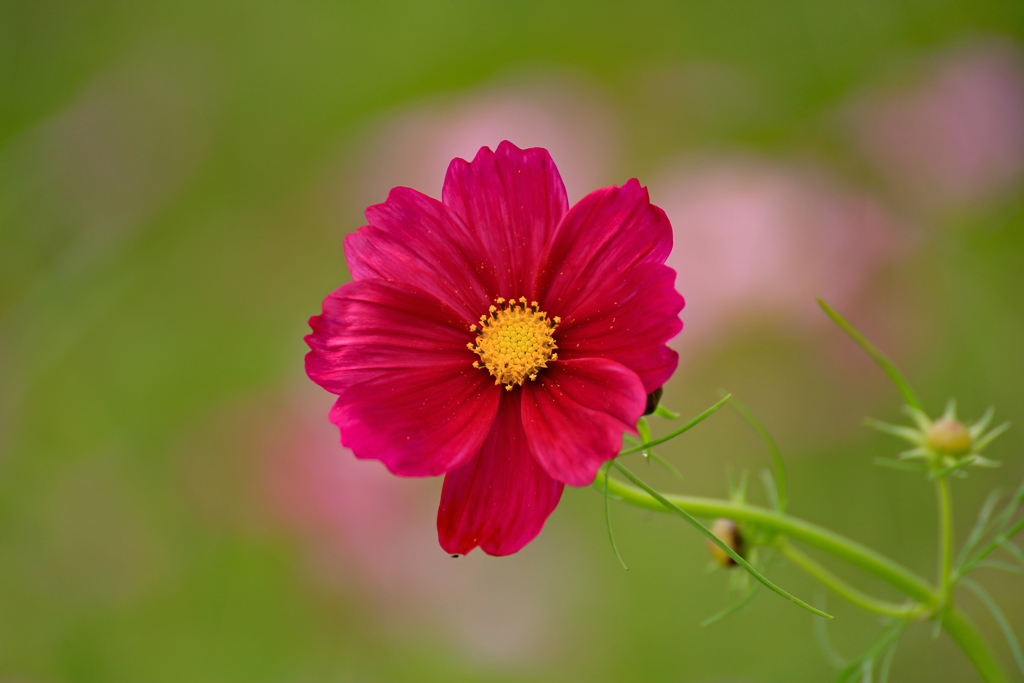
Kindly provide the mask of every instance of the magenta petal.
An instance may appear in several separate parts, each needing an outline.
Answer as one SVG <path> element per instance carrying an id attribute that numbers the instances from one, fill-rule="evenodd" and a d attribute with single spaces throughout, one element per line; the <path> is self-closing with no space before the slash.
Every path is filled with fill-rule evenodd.
<path id="1" fill-rule="evenodd" d="M 672 233 L 670 223 L 662 210 L 650 204 L 647 191 L 634 178 L 621 187 L 611 187 L 593 192 L 572 207 L 558 226 L 537 270 L 537 289 L 546 295 L 538 301 L 550 316 L 558 315 L 565 319 L 583 303 L 602 297 L 604 292 L 622 278 L 622 274 L 640 263 L 663 263 L 672 249 Z"/>
<path id="2" fill-rule="evenodd" d="M 523 425 L 533 454 L 547 473 L 554 478 L 572 486 L 585 486 L 592 482 L 599 466 L 619 453 L 623 431 L 636 432 L 636 424 L 646 406 L 646 394 L 638 377 L 624 366 L 608 360 L 592 358 L 555 362 L 539 375 L 537 380 L 524 386 L 522 406 Z"/>
<path id="3" fill-rule="evenodd" d="M 466 363 L 451 364 L 392 371 L 347 388 L 332 407 L 330 420 L 340 428 L 342 444 L 351 449 L 357 458 L 381 460 L 393 474 L 408 476 L 433 476 L 445 473 L 466 463 L 477 453 L 492 427 L 502 391 L 494 386 L 490 376 Z"/>
<path id="4" fill-rule="evenodd" d="M 477 237 L 469 231 L 462 221 L 440 202 L 409 188 L 394 188 L 385 203 L 369 207 L 365 214 L 370 224 L 345 238 L 346 260 L 353 280 L 377 278 L 404 283 L 416 289 L 431 293 L 469 323 L 474 322 L 489 305 L 494 295 L 487 291 L 477 274 L 483 249 Z"/>
<path id="5" fill-rule="evenodd" d="M 531 455 L 520 415 L 520 391 L 509 394 L 502 392 L 501 405 L 492 427 L 477 456 L 445 477 L 437 521 L 439 540 L 446 553 L 463 554 L 478 546 L 491 555 L 507 555 L 518 551 L 540 532 L 547 518 L 558 504 L 564 485 L 549 477 Z"/>
<path id="6" fill-rule="evenodd" d="M 323 303 L 323 313 L 309 320 L 313 333 L 305 338 L 311 350 L 306 357 L 306 370 L 311 379 L 332 393 L 341 394 L 347 387 L 388 371 L 463 361 L 468 368 L 478 357 L 465 346 L 474 339 L 468 324 L 451 309 L 432 296 L 411 289 L 405 285 L 376 280 L 348 283 L 328 296 Z"/>
<path id="7" fill-rule="evenodd" d="M 675 272 L 669 267 L 656 263 L 643 263 L 634 267 L 622 278 L 606 285 L 600 298 L 584 301 L 558 328 L 558 353 L 561 360 L 594 357 L 607 358 L 627 367 L 640 377 L 647 394 L 665 384 L 675 370 L 678 362 L 678 354 L 664 343 L 681 331 L 682 323 L 678 315 L 685 301 L 674 289 Z"/>
<path id="8" fill-rule="evenodd" d="M 348 283 L 325 299 L 323 314 L 310 320 L 313 333 L 306 338 L 311 350 L 306 359 L 307 374 L 318 384 L 339 395 L 330 418 L 341 430 L 342 442 L 360 458 L 381 460 L 393 473 L 412 476 L 439 475 L 464 463 L 477 452 L 493 421 L 500 392 L 486 372 L 471 367 L 476 356 L 465 347 L 474 336 L 449 307 L 431 295 L 410 289 L 408 285 L 374 279 Z"/>
<path id="9" fill-rule="evenodd" d="M 444 204 L 453 210 L 479 239 L 483 246 L 482 261 L 489 270 L 488 276 L 480 276 L 496 295 L 512 299 L 523 295 L 532 300 L 538 296 L 534 288 L 534 274 L 545 245 L 569 208 L 564 186 L 552 159 L 546 150 L 537 148 L 521 150 L 505 140 L 494 153 L 487 147 L 482 148 L 471 163 L 458 158 L 451 162 L 444 183 L 442 196 Z"/>

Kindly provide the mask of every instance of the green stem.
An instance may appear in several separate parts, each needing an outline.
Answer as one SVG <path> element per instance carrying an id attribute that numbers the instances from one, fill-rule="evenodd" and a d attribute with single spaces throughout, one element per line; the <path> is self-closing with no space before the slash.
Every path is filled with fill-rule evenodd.
<path id="1" fill-rule="evenodd" d="M 707 518 L 722 517 L 749 522 L 826 551 L 886 581 L 913 599 L 933 607 L 939 603 L 935 589 L 930 584 L 899 564 L 869 548 L 826 529 L 792 516 L 762 507 L 724 500 L 664 494 L 664 498 L 692 515 Z M 594 484 L 601 491 L 607 478 L 609 495 L 635 506 L 662 512 L 666 511 L 666 507 L 642 490 L 606 475 L 604 471 L 599 471 Z"/>
<path id="2" fill-rule="evenodd" d="M 922 410 L 921 405 L 909 385 L 889 359 L 849 322 L 823 300 L 819 297 L 818 302 L 825 313 L 851 337 L 889 376 L 902 394 L 907 405 Z"/>
<path id="3" fill-rule="evenodd" d="M 981 637 L 976 628 L 959 609 L 952 607 L 946 611 L 943 621 L 943 627 L 964 652 L 980 674 L 985 683 L 1010 683 L 988 645 Z"/>
<path id="4" fill-rule="evenodd" d="M 928 614 L 931 609 L 919 603 L 899 604 L 877 599 L 857 589 L 833 574 L 823 566 L 788 542 L 782 541 L 781 548 L 784 555 L 839 596 L 860 607 L 874 613 L 903 620 L 911 620 Z"/>
<path id="5" fill-rule="evenodd" d="M 952 513 L 948 478 L 942 477 L 937 480 L 937 485 L 940 525 L 940 558 L 939 577 L 940 589 L 939 594 L 941 603 L 945 603 L 949 598 L 952 561 Z"/>
<path id="6" fill-rule="evenodd" d="M 722 500 L 666 494 L 665 499 L 690 514 L 706 518 L 723 517 L 739 521 L 746 521 L 823 550 L 886 581 L 933 612 L 942 604 L 942 595 L 926 581 L 899 564 L 869 548 L 833 532 L 798 518 L 762 507 Z M 985 683 L 1009 683 L 994 655 L 971 622 L 951 603 L 944 612 L 943 627 L 960 647 L 978 671 Z M 594 484 L 600 489 L 607 485 L 609 495 L 635 506 L 661 512 L 670 510 L 655 498 L 640 489 L 612 478 L 603 469 L 598 471 Z"/>
<path id="7" fill-rule="evenodd" d="M 708 417 L 715 412 L 727 402 L 731 398 L 731 394 L 728 394 L 712 406 L 676 430 L 667 435 L 621 451 L 618 455 L 620 456 L 648 450 L 654 446 L 668 441 L 675 438 L 696 425 Z"/>

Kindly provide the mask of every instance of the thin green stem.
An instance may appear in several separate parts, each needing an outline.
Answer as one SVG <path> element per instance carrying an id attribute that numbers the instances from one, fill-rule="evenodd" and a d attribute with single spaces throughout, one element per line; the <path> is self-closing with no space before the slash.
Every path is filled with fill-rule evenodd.
<path id="1" fill-rule="evenodd" d="M 693 526 L 726 554 L 738 565 L 771 590 L 800 606 L 817 615 L 827 618 L 832 619 L 832 616 L 816 608 L 788 593 L 770 581 L 761 573 L 748 563 L 746 559 L 722 540 L 690 514 L 674 504 L 634 475 L 616 460 L 612 462 L 619 471 L 660 503 L 664 509 L 676 513 Z M 609 478 L 606 473 L 605 485 L 607 490 Z"/>
<path id="2" fill-rule="evenodd" d="M 957 607 L 952 607 L 946 612 L 943 623 L 943 627 L 964 652 L 975 667 L 986 683 L 1010 683 L 1008 679 L 988 645 L 982 638 L 975 627 Z"/>
<path id="3" fill-rule="evenodd" d="M 737 399 L 732 398 L 731 405 L 760 437 L 768 449 L 774 463 L 778 482 L 778 509 L 784 512 L 787 502 L 786 470 L 779 448 L 771 434 L 749 409 Z"/>
<path id="4" fill-rule="evenodd" d="M 907 382 L 889 359 L 849 322 L 823 300 L 819 298 L 818 303 L 827 315 L 861 347 L 892 380 L 902 395 L 906 404 L 921 411 L 921 404 Z"/>
<path id="5" fill-rule="evenodd" d="M 793 562 L 834 592 L 848 601 L 870 612 L 903 620 L 912 620 L 928 614 L 930 610 L 927 606 L 915 602 L 900 604 L 877 599 L 859 590 L 835 575 L 812 558 L 796 548 L 790 543 L 783 541 L 780 546 L 783 554 Z"/>
<path id="6" fill-rule="evenodd" d="M 723 517 L 751 523 L 821 549 L 886 581 L 913 599 L 933 607 L 938 605 L 938 596 L 934 588 L 926 581 L 892 560 L 865 546 L 826 529 L 795 517 L 759 506 L 724 500 L 665 494 L 665 499 L 692 515 L 707 518 Z M 609 495 L 632 505 L 661 512 L 669 510 L 661 502 L 641 489 L 607 476 L 605 472 L 599 471 L 594 485 L 601 491 L 607 478 Z"/>
<path id="7" fill-rule="evenodd" d="M 937 487 L 940 523 L 940 554 L 939 581 L 940 587 L 939 591 L 941 603 L 945 603 L 949 598 L 952 563 L 952 515 L 950 494 L 948 478 L 942 477 L 937 480 Z"/>
<path id="8" fill-rule="evenodd" d="M 646 442 L 634 447 L 622 450 L 619 455 L 625 455 L 643 451 L 647 451 L 654 446 L 668 441 L 680 435 L 705 419 L 715 412 L 727 402 L 731 398 L 731 394 L 725 396 L 715 404 L 688 422 L 678 429 L 663 437 Z"/>
<path id="9" fill-rule="evenodd" d="M 821 549 L 882 579 L 933 612 L 941 605 L 942 596 L 930 584 L 901 565 L 869 548 L 826 529 L 792 516 L 762 507 L 722 500 L 666 494 L 662 496 L 666 501 L 694 516 L 707 518 L 722 517 L 754 524 Z M 953 604 L 948 604 L 942 626 L 960 647 L 978 671 L 985 683 L 1009 683 L 1007 678 L 988 645 L 982 638 L 974 626 Z M 635 506 L 665 513 L 671 509 L 645 491 L 610 477 L 602 467 L 593 484 L 601 490 L 607 485 L 608 495 Z"/>

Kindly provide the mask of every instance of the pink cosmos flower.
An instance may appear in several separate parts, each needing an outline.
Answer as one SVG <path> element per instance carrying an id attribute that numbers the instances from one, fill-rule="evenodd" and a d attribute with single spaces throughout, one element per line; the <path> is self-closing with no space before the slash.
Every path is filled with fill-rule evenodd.
<path id="1" fill-rule="evenodd" d="M 879 91 L 868 94 L 852 105 L 847 114 L 854 138 L 867 157 L 901 191 L 924 208 L 942 214 L 1001 199 L 1014 190 L 1024 177 L 1024 51 L 1020 44 L 998 37 L 987 37 L 936 55 L 927 60 L 916 83 L 904 90 Z"/>
<path id="2" fill-rule="evenodd" d="M 895 259 L 907 241 L 902 228 L 881 202 L 868 193 L 845 184 L 822 167 L 806 163 L 783 163 L 766 159 L 736 156 L 689 161 L 657 178 L 651 183 L 672 223 L 675 236 L 686 243 L 688 249 L 671 253 L 666 263 L 680 273 L 679 286 L 689 293 L 692 304 L 687 310 L 692 332 L 672 345 L 709 345 L 754 323 L 773 322 L 792 332 L 828 321 L 813 302 L 818 295 L 846 309 L 861 302 L 873 275 L 886 263 Z M 692 361 L 700 355 L 685 354 Z"/>
<path id="3" fill-rule="evenodd" d="M 619 451 L 623 431 L 634 432 L 648 395 L 670 378 L 679 357 L 664 344 L 680 330 L 683 299 L 674 289 L 674 271 L 663 264 L 672 247 L 671 225 L 637 181 L 595 191 L 570 208 L 563 183 L 546 149 L 521 150 L 504 141 L 495 152 L 484 146 L 471 163 L 456 158 L 449 166 L 440 202 L 408 188 L 393 188 L 386 202 L 367 209 L 368 225 L 345 238 L 346 258 L 353 280 L 325 298 L 322 315 L 312 317 L 306 368 L 311 379 L 338 397 L 329 417 L 340 429 L 342 443 L 359 458 L 381 460 L 394 475 L 445 476 L 437 522 L 441 546 L 449 553 L 465 553 L 478 546 L 491 555 L 513 554 L 536 536 L 559 501 L 564 485 L 589 485 L 599 467 Z"/>

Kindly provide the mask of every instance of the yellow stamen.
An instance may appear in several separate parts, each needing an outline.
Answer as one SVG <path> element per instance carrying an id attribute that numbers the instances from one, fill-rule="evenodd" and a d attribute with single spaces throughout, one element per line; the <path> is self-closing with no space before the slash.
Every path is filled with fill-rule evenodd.
<path id="1" fill-rule="evenodd" d="M 481 316 L 478 337 L 468 347 L 480 357 L 480 361 L 474 362 L 474 367 L 487 369 L 495 379 L 495 384 L 504 384 L 506 389 L 510 391 L 514 385 L 522 385 L 526 379 L 535 380 L 539 369 L 547 367 L 547 362 L 557 360 L 556 345 L 552 332 L 561 321 L 558 317 L 548 320 L 546 312 L 540 311 L 536 302 L 531 302 L 528 307 L 525 296 L 518 299 L 495 299 L 501 307 L 489 306 L 490 316 Z M 471 326 L 470 331 L 475 332 L 477 326 Z"/>

